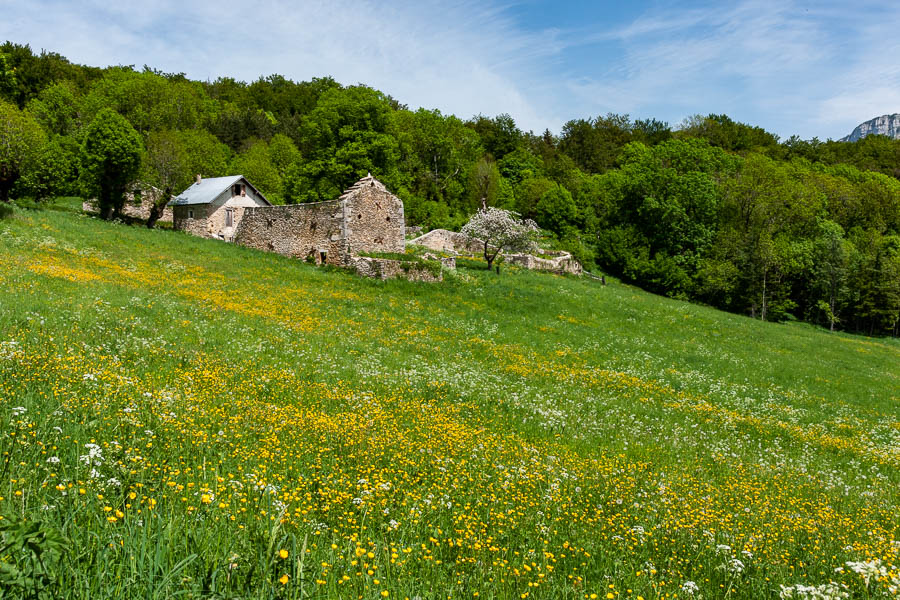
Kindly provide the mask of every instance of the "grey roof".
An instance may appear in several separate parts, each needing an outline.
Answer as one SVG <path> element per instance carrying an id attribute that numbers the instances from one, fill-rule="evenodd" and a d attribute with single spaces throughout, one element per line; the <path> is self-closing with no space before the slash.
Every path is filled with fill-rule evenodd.
<path id="1" fill-rule="evenodd" d="M 226 177 L 204 178 L 198 183 L 194 183 L 171 201 L 170 205 L 193 205 L 208 204 L 215 200 L 220 194 L 238 182 L 243 181 L 248 185 L 269 205 L 268 201 L 261 192 L 241 175 L 235 175 Z"/>

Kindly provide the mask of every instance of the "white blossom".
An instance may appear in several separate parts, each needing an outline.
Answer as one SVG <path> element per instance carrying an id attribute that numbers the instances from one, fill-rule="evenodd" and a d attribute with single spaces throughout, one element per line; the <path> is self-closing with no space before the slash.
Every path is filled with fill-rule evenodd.
<path id="1" fill-rule="evenodd" d="M 484 258 L 490 265 L 497 256 L 504 250 L 516 252 L 529 250 L 533 248 L 535 239 L 540 230 L 531 219 L 521 220 L 517 213 L 496 207 L 490 207 L 478 211 L 462 228 L 460 232 L 466 237 L 476 240 L 484 246 Z"/>

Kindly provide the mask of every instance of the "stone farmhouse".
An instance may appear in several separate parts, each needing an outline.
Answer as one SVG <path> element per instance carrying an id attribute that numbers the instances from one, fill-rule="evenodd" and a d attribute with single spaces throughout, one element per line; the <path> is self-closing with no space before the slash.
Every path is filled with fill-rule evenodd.
<path id="1" fill-rule="evenodd" d="M 246 209 L 256 207 L 270 207 L 271 203 L 248 181 L 241 175 L 203 179 L 198 175 L 195 182 L 175 198 L 169 202 L 173 215 L 173 228 L 200 236 L 234 242 L 234 235 Z"/>
<path id="2" fill-rule="evenodd" d="M 354 257 L 362 252 L 403 252 L 405 247 L 405 221 L 402 201 L 386 189 L 384 185 L 370 175 L 358 181 L 337 199 L 315 203 L 274 206 L 241 175 L 229 177 L 200 179 L 172 201 L 174 228 L 204 237 L 219 239 L 258 249 L 315 262 L 347 266 L 354 262 Z"/>

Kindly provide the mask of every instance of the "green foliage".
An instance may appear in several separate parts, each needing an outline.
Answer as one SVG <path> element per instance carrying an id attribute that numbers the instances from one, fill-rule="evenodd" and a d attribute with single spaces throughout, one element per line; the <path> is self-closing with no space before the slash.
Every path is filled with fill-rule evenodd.
<path id="1" fill-rule="evenodd" d="M 27 104 L 27 110 L 32 113 L 47 133 L 51 135 L 70 135 L 76 130 L 76 121 L 78 114 L 78 105 L 70 84 L 66 82 L 60 82 L 52 85 L 41 91 L 39 95 Z"/>
<path id="2" fill-rule="evenodd" d="M 515 186 L 525 179 L 541 176 L 543 169 L 543 161 L 528 149 L 520 146 L 513 151 L 507 154 L 498 163 L 498 168 L 502 176 L 509 181 L 511 185 Z"/>
<path id="3" fill-rule="evenodd" d="M 398 169 L 399 145 L 394 135 L 394 120 L 390 101 L 384 94 L 363 86 L 342 89 L 331 89 L 322 94 L 315 108 L 302 123 L 300 130 L 300 150 L 304 158 L 302 162 L 294 163 L 287 171 L 284 184 L 284 194 L 286 202 L 312 202 L 336 198 L 355 181 L 370 173 L 394 189 L 402 182 Z"/>
<path id="4" fill-rule="evenodd" d="M 543 228 L 559 234 L 573 226 L 577 218 L 578 210 L 570 192 L 558 184 L 555 188 L 550 189 L 543 194 L 537 204 L 535 211 L 536 222 Z"/>
<path id="5" fill-rule="evenodd" d="M 679 134 L 683 136 L 703 138 L 712 145 L 730 151 L 738 152 L 759 151 L 766 149 L 776 149 L 778 145 L 778 136 L 770 133 L 761 128 L 734 121 L 725 114 L 711 114 L 705 117 L 696 115 L 685 120 L 680 129 Z"/>
<path id="6" fill-rule="evenodd" d="M 574 160 L 578 167 L 589 173 L 602 173 L 615 166 L 619 153 L 624 146 L 632 140 L 632 126 L 629 116 L 610 113 L 606 116 L 593 119 L 578 119 L 567 122 L 563 127 L 559 143 L 560 149 Z"/>
<path id="7" fill-rule="evenodd" d="M 30 114 L 20 110 L 15 106 L 0 99 L 0 201 L 8 202 L 10 198 L 10 192 L 20 177 L 34 167 L 45 143 L 46 137 L 40 126 Z"/>
<path id="8" fill-rule="evenodd" d="M 104 219 L 119 215 L 124 203 L 124 193 L 127 185 L 139 172 L 141 161 L 142 146 L 140 137 L 127 120 L 111 109 L 107 108 L 100 111 L 85 131 L 82 149 L 82 180 L 86 190 L 98 195 L 98 206 Z"/>
<path id="9" fill-rule="evenodd" d="M 10 63 L 9 57 L 4 53 L 0 51 L 0 99 L 10 102 L 15 102 L 16 98 L 16 93 L 18 85 L 14 68 Z"/>
<path id="10" fill-rule="evenodd" d="M 472 119 L 468 124 L 478 135 L 486 151 L 494 160 L 500 160 L 517 148 L 522 136 L 521 132 L 510 115 L 505 113 L 492 118 L 480 115 Z"/>
<path id="11" fill-rule="evenodd" d="M 201 84 L 188 81 L 171 81 L 155 73 L 147 71 L 138 74 L 127 67 L 108 70 L 104 78 L 94 84 L 83 102 L 86 118 L 90 119 L 105 109 L 112 109 L 126 118 L 137 131 L 146 136 L 152 131 L 167 130 L 192 129 L 202 126 L 208 119 L 211 113 L 212 105 Z"/>
<path id="12" fill-rule="evenodd" d="M 283 181 L 278 168 L 272 159 L 272 154 L 270 145 L 263 141 L 256 141 L 243 152 L 237 155 L 233 160 L 230 171 L 235 174 L 242 174 L 265 195 L 268 200 L 274 204 L 284 204 L 283 193 Z"/>
<path id="13" fill-rule="evenodd" d="M 61 555 L 69 549 L 69 542 L 55 529 L 40 521 L 30 521 L 11 515 L 5 515 L 0 520 L 0 557 L 4 557 L 0 564 L 0 587 L 8 591 L 13 590 L 22 592 L 25 596 L 35 598 L 53 598 L 60 579 L 59 566 Z"/>
<path id="14" fill-rule="evenodd" d="M 470 211 L 489 206 L 497 206 L 500 189 L 500 174 L 496 163 L 489 155 L 485 155 L 476 163 L 471 168 L 468 187 L 470 192 L 468 207 Z"/>
<path id="15" fill-rule="evenodd" d="M 482 155 L 482 148 L 477 134 L 456 117 L 443 115 L 437 110 L 431 111 L 420 109 L 414 112 L 402 110 L 395 113 L 395 124 L 401 155 L 399 167 L 408 180 L 408 192 L 415 197 L 412 204 L 437 203 L 447 207 L 447 211 L 462 215 L 468 214 L 472 208 L 472 203 L 467 192 L 468 178 L 473 166 Z M 420 222 L 435 226 L 435 221 L 425 220 Z"/>
<path id="16" fill-rule="evenodd" d="M 70 138 L 58 137 L 43 147 L 37 156 L 32 166 L 22 179 L 22 187 L 26 194 L 38 201 L 42 201 L 58 196 L 71 195 L 76 191 L 74 183 L 77 179 L 79 159 L 79 148 L 76 142 Z"/>

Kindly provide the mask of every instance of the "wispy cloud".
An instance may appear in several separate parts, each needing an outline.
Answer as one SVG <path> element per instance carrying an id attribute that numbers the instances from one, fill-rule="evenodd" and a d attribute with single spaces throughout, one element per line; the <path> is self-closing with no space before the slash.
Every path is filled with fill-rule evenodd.
<path id="1" fill-rule="evenodd" d="M 563 25 L 545 19 L 534 23 L 525 18 L 529 6 L 551 0 L 263 0 L 253 3 L 230 0 L 158 0 L 154 2 L 82 0 L 0 0 L 0 37 L 55 51 L 84 64 L 145 64 L 202 79 L 228 75 L 248 80 L 276 72 L 295 79 L 329 75 L 344 83 L 367 83 L 414 107 L 436 108 L 459 115 L 511 113 L 525 129 L 558 131 L 565 120 L 613 112 L 660 118 L 674 123 L 691 114 L 717 111 L 785 135 L 841 137 L 861 120 L 900 109 L 900 43 L 895 38 L 900 26 L 900 6 L 888 0 L 862 0 L 852 5 L 836 1 L 766 0 L 665 4 L 660 0 L 634 18 Z"/>
<path id="2" fill-rule="evenodd" d="M 467 117 L 482 111 L 487 114 L 509 112 L 532 126 L 554 126 L 554 117 L 528 93 L 530 64 L 558 51 L 558 43 L 553 30 L 525 31 L 511 20 L 503 6 L 472 0 L 437 2 L 354 0 L 303 1 L 267 0 L 250 4 L 233 0 L 199 0 L 192 2 L 118 2 L 38 0 L 27 2 L 0 0 L 7 19 L 0 26 L 0 36 L 52 50 L 89 64 L 147 64 L 169 71 L 184 71 L 190 76 L 204 79 L 227 75 L 249 80 L 274 72 L 297 79 L 329 75 L 345 83 L 367 83 L 413 106 L 435 107 Z"/>
<path id="3" fill-rule="evenodd" d="M 690 114 L 715 112 L 763 126 L 785 137 L 795 133 L 805 137 L 840 137 L 864 119 L 900 109 L 896 57 L 900 48 L 890 30 L 897 31 L 898 6 L 881 3 L 864 3 L 851 6 L 834 3 L 809 4 L 789 1 L 745 0 L 735 4 L 717 3 L 689 10 L 656 8 L 630 23 L 587 37 L 588 43 L 619 45 L 621 55 L 609 68 L 590 77 L 571 77 L 567 89 L 581 107 L 595 106 L 594 115 L 607 110 L 657 116 L 675 122 Z M 877 31 L 870 25 L 874 17 L 880 24 Z"/>

